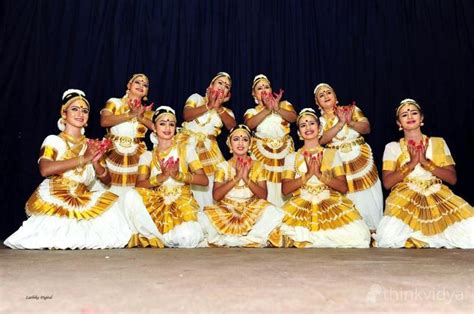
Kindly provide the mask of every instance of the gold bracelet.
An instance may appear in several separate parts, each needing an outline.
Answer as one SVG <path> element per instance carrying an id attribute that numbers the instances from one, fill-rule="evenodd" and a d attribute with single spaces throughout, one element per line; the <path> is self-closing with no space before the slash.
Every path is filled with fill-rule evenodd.
<path id="1" fill-rule="evenodd" d="M 302 173 L 300 177 L 302 179 L 302 183 L 305 184 L 306 182 L 305 178 L 306 180 L 306 173 Z"/>
<path id="2" fill-rule="evenodd" d="M 427 164 L 424 166 L 423 167 L 427 170 L 431 172 L 433 172 L 436 168 L 437 167 L 435 163 L 434 165 L 434 162 L 430 160 L 428 160 Z"/>
<path id="3" fill-rule="evenodd" d="M 108 172 L 108 170 L 105 166 L 104 168 L 104 172 L 103 173 L 99 175 L 96 173 L 96 177 L 98 178 L 102 178 L 106 176 L 107 176 Z"/>
<path id="4" fill-rule="evenodd" d="M 150 178 L 149 179 L 150 186 L 151 184 L 154 187 L 159 186 L 157 185 L 161 185 L 160 184 L 157 177 L 159 176 L 156 175 Z"/>
<path id="5" fill-rule="evenodd" d="M 322 182 L 326 184 L 328 184 L 330 182 L 331 178 L 328 174 L 325 173 L 321 175 L 320 180 Z"/>
<path id="6" fill-rule="evenodd" d="M 78 165 L 79 167 L 83 167 L 84 165 L 84 157 L 85 156 L 82 155 L 78 156 Z"/>
<path id="7" fill-rule="evenodd" d="M 409 168 L 406 164 L 404 165 L 399 169 L 401 174 L 402 174 L 403 177 L 405 177 L 410 173 L 410 169 Z"/>
<path id="8" fill-rule="evenodd" d="M 173 178 L 177 181 L 178 181 L 182 182 L 184 178 L 184 174 L 180 172 L 176 177 L 177 178 Z"/>
<path id="9" fill-rule="evenodd" d="M 210 109 L 208 105 L 208 102 L 206 102 L 205 106 L 208 112 Z"/>
<path id="10" fill-rule="evenodd" d="M 184 175 L 183 178 L 183 182 L 186 183 L 190 183 L 192 181 L 193 175 L 190 173 L 188 173 Z"/>
<path id="11" fill-rule="evenodd" d="M 223 107 L 220 107 L 223 109 L 221 111 L 217 111 L 218 114 L 220 115 L 226 111 L 227 110 Z"/>
<path id="12" fill-rule="evenodd" d="M 188 183 L 192 180 L 192 175 L 188 173 L 186 174 L 185 174 L 181 172 L 180 172 L 175 179 L 176 180 L 181 182 Z"/>

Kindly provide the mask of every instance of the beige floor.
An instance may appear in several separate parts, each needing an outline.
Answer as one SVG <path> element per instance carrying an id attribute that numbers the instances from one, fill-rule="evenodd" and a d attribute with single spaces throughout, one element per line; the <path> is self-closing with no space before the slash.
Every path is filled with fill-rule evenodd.
<path id="1" fill-rule="evenodd" d="M 160 312 L 402 312 L 457 312 L 474 313 L 474 250 L 316 249 L 220 249 L 216 248 L 184 250 L 178 249 L 133 249 L 90 251 L 26 251 L 12 250 L 1 247 L 0 252 L 1 289 L 0 313 L 27 312 L 94 313 L 127 312 L 155 313 Z"/>

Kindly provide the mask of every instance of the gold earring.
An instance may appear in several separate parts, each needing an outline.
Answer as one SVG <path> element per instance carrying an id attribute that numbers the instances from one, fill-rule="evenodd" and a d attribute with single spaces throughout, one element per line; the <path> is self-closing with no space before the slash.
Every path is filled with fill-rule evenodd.
<path id="1" fill-rule="evenodd" d="M 403 129 L 401 126 L 397 129 L 400 131 L 404 130 Z"/>
<path id="2" fill-rule="evenodd" d="M 87 122 L 84 126 L 85 127 L 89 126 L 88 125 Z"/>
<path id="3" fill-rule="evenodd" d="M 424 122 L 421 122 L 420 126 L 424 126 Z"/>
<path id="4" fill-rule="evenodd" d="M 299 140 L 304 140 L 299 131 L 297 131 L 297 134 L 299 138 Z"/>
<path id="5" fill-rule="evenodd" d="M 146 94 L 143 98 L 144 101 L 148 101 L 147 95 Z"/>

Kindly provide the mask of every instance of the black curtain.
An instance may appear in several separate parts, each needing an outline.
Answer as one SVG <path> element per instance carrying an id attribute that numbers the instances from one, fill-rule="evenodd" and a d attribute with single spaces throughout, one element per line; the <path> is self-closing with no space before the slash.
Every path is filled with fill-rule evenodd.
<path id="1" fill-rule="evenodd" d="M 373 148 L 379 171 L 385 143 L 401 138 L 395 123 L 394 109 L 403 98 L 414 98 L 423 106 L 425 113 L 424 133 L 445 138 L 457 163 L 459 183 L 452 189 L 471 203 L 474 199 L 469 190 L 469 181 L 472 176 L 474 51 L 474 3 L 469 0 L 338 1 L 270 0 L 165 0 L 161 1 L 91 0 L 4 0 L 0 2 L 1 30 L 0 45 L 1 91 L 0 95 L 1 163 L 3 171 L 0 188 L 2 217 L 0 238 L 4 238 L 17 229 L 25 218 L 24 203 L 41 181 L 37 166 L 39 148 L 45 136 L 59 133 L 56 127 L 62 93 L 69 88 L 84 89 L 92 105 L 92 112 L 87 133 L 88 137 L 101 137 L 105 132 L 99 125 L 99 111 L 109 97 L 122 97 L 132 73 L 145 72 L 150 78 L 150 100 L 175 107 L 180 117 L 186 97 L 195 92 L 203 93 L 217 71 L 228 71 L 233 79 L 231 107 L 240 123 L 245 110 L 253 105 L 251 85 L 254 76 L 262 72 L 269 77 L 275 90 L 283 87 L 286 98 L 298 108 L 314 107 L 313 88 L 317 83 L 326 82 L 335 87 L 340 103 L 347 104 L 355 100 L 371 121 L 372 133 L 366 138 Z"/>

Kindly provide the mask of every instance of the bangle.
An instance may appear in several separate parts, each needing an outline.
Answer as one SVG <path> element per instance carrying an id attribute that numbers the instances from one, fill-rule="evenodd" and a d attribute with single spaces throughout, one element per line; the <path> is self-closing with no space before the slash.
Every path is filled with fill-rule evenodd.
<path id="1" fill-rule="evenodd" d="M 300 177 L 302 179 L 302 183 L 305 184 L 306 182 L 306 173 L 302 173 Z"/>
<path id="2" fill-rule="evenodd" d="M 239 180 L 235 177 L 230 181 L 234 184 L 234 185 L 238 183 Z"/>
<path id="3" fill-rule="evenodd" d="M 403 177 L 406 177 L 411 171 L 409 167 L 407 166 L 409 165 L 404 164 L 406 165 L 401 166 L 399 170 Z"/>
<path id="4" fill-rule="evenodd" d="M 85 156 L 82 155 L 78 156 L 78 165 L 79 167 L 83 167 L 84 163 L 84 157 Z"/>
<path id="5" fill-rule="evenodd" d="M 191 184 L 191 182 L 192 182 L 194 178 L 194 174 L 193 173 L 189 173 L 187 176 L 186 181 L 187 183 Z"/>
<path id="6" fill-rule="evenodd" d="M 227 110 L 223 107 L 220 107 L 223 109 L 221 111 L 217 111 L 218 114 L 220 115 L 226 111 Z"/>
<path id="7" fill-rule="evenodd" d="M 160 183 L 159 184 L 158 179 L 156 175 L 154 176 L 150 178 L 149 179 L 150 186 L 151 185 L 154 187 L 159 185 Z"/>
<path id="8" fill-rule="evenodd" d="M 193 177 L 192 174 L 187 173 L 185 174 L 181 172 L 180 172 L 175 179 L 176 180 L 182 182 L 187 183 L 191 182 Z"/>
<path id="9" fill-rule="evenodd" d="M 184 180 L 185 175 L 181 172 L 175 177 L 177 178 L 173 178 L 177 181 L 179 181 L 183 182 Z"/>
<path id="10" fill-rule="evenodd" d="M 208 101 L 207 103 L 206 101 L 205 106 L 208 112 L 210 109 L 208 105 Z"/>
<path id="11" fill-rule="evenodd" d="M 431 172 L 433 172 L 436 168 L 437 167 L 435 163 L 434 165 L 434 162 L 430 160 L 428 160 L 427 164 L 423 166 L 425 169 Z"/>
<path id="12" fill-rule="evenodd" d="M 320 180 L 322 182 L 326 184 L 328 184 L 329 183 L 331 179 L 330 175 L 329 175 L 326 173 L 325 173 L 321 175 Z"/>
<path id="13" fill-rule="evenodd" d="M 105 177 L 108 173 L 108 170 L 105 166 L 104 168 L 104 172 L 102 174 L 98 175 L 96 171 L 96 176 L 97 178 L 101 178 Z"/>

